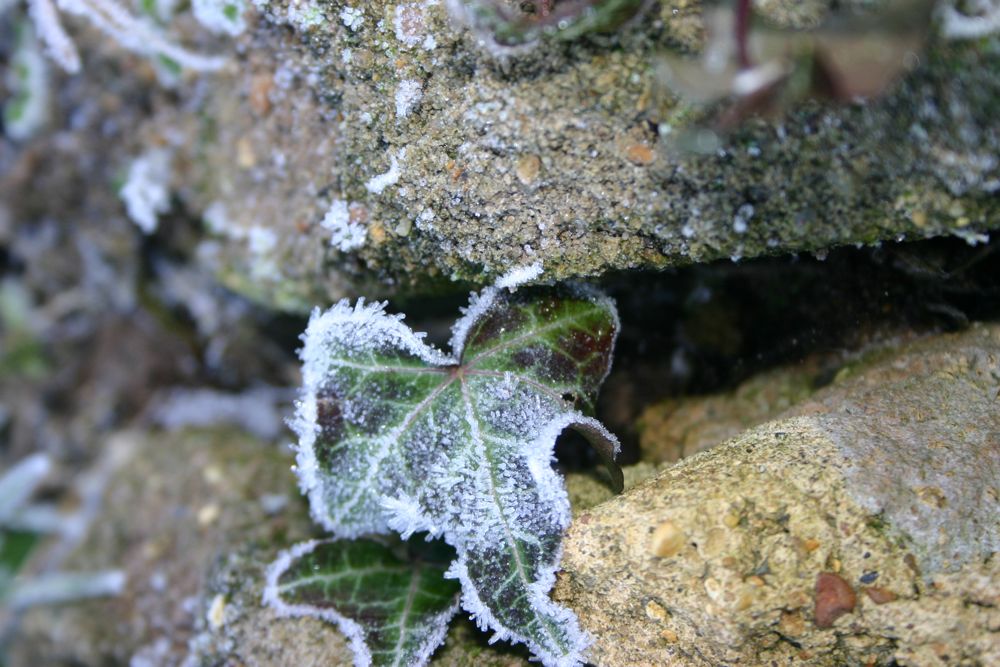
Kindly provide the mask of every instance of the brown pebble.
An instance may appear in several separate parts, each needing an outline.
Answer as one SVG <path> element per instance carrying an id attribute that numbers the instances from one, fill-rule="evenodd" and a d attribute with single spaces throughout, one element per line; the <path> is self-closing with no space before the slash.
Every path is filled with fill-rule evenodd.
<path id="1" fill-rule="evenodd" d="M 531 185 L 537 178 L 540 172 L 541 166 L 540 158 L 536 155 L 523 155 L 517 161 L 515 169 L 516 176 L 523 185 Z"/>
<path id="2" fill-rule="evenodd" d="M 896 600 L 898 596 L 890 590 L 880 587 L 868 587 L 863 590 L 869 598 L 875 603 L 881 605 Z"/>
<path id="3" fill-rule="evenodd" d="M 270 94 L 274 86 L 273 77 L 270 73 L 260 73 L 252 76 L 250 82 L 248 100 L 252 111 L 259 116 L 263 116 L 269 113 L 271 109 L 271 105 Z"/>
<path id="4" fill-rule="evenodd" d="M 671 521 L 665 521 L 658 526 L 653 533 L 650 544 L 650 550 L 655 557 L 667 557 L 672 556 L 678 552 L 684 545 L 686 539 L 682 530 Z"/>
<path id="5" fill-rule="evenodd" d="M 803 546 L 807 552 L 811 552 L 816 550 L 820 545 L 820 541 L 813 538 L 809 538 L 804 541 Z"/>
<path id="6" fill-rule="evenodd" d="M 825 572 L 819 574 L 816 579 L 814 617 L 816 628 L 829 628 L 842 615 L 852 612 L 857 602 L 856 594 L 848 582 L 838 575 L 833 573 Z"/>
<path id="7" fill-rule="evenodd" d="M 668 615 L 666 610 L 660 605 L 654 601 L 648 601 L 645 610 L 646 614 L 649 619 L 661 622 L 665 621 Z"/>
<path id="8" fill-rule="evenodd" d="M 659 635 L 666 641 L 670 643 L 676 643 L 678 640 L 678 635 L 673 631 L 668 629 L 664 629 Z"/>
<path id="9" fill-rule="evenodd" d="M 628 147 L 626 153 L 627 159 L 634 164 L 641 166 L 647 166 L 653 162 L 655 158 L 655 153 L 650 147 L 644 144 L 635 144 Z"/>

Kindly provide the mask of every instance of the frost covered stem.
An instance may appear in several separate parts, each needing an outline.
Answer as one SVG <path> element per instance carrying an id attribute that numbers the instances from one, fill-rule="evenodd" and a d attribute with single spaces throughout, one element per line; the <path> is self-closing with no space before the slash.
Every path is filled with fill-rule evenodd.
<path id="1" fill-rule="evenodd" d="M 151 24 L 133 15 L 123 6 L 114 0 L 56 0 L 56 6 L 49 0 L 30 0 L 30 14 L 49 55 L 68 73 L 77 73 L 81 68 L 79 54 L 60 23 L 56 9 L 85 18 L 96 27 L 116 40 L 121 46 L 138 54 L 150 57 L 162 56 L 171 59 L 181 66 L 198 71 L 212 71 L 220 69 L 228 61 L 225 57 L 207 56 L 192 52 L 169 41 Z"/>

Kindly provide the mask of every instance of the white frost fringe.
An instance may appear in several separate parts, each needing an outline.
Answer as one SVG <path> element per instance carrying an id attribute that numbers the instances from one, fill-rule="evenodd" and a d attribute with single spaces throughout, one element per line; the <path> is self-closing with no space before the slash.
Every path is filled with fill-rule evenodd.
<path id="1" fill-rule="evenodd" d="M 282 574 L 287 571 L 294 561 L 314 551 L 317 546 L 325 542 L 321 540 L 310 540 L 296 545 L 280 553 L 275 561 L 268 567 L 262 601 L 265 605 L 274 609 L 280 616 L 291 617 L 301 617 L 305 616 L 318 618 L 334 624 L 349 640 L 350 647 L 354 655 L 356 667 L 369 667 L 371 663 L 371 654 L 365 642 L 363 628 L 356 622 L 343 616 L 331 609 L 323 609 L 306 605 L 287 604 L 281 598 L 280 586 L 278 582 Z"/>
<path id="2" fill-rule="evenodd" d="M 324 609 L 302 604 L 287 604 L 281 598 L 280 578 L 296 560 L 310 553 L 326 540 L 313 540 L 298 544 L 280 553 L 277 558 L 268 568 L 262 600 L 263 604 L 274 609 L 279 616 L 290 617 L 314 617 L 334 624 L 348 638 L 350 648 L 354 656 L 354 667 L 369 667 L 372 661 L 372 657 L 365 641 L 363 628 L 355 621 L 343 616 L 332 609 Z M 424 640 L 413 663 L 415 667 L 426 665 L 435 649 L 444 641 L 450 619 L 458 612 L 458 600 L 449 608 L 434 616 L 430 622 L 435 629 Z"/>

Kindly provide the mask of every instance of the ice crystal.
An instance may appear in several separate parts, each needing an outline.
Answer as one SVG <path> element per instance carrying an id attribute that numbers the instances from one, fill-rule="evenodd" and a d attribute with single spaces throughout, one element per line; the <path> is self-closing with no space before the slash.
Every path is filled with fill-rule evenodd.
<path id="1" fill-rule="evenodd" d="M 154 149 L 134 160 L 129 167 L 127 179 L 119 194 L 125 205 L 129 218 L 146 234 L 154 233 L 158 225 L 158 217 L 169 209 L 169 186 L 171 175 L 171 155 L 166 149 Z"/>
<path id="2" fill-rule="evenodd" d="M 340 251 L 347 252 L 357 249 L 364 245 L 367 237 L 367 230 L 364 225 L 351 219 L 348 202 L 335 198 L 320 224 L 331 233 L 330 243 Z"/>
<path id="3" fill-rule="evenodd" d="M 395 103 L 397 119 L 402 119 L 407 117 L 416 108 L 423 96 L 423 89 L 422 84 L 417 80 L 407 79 L 400 82 L 396 90 L 395 97 Z"/>
<path id="4" fill-rule="evenodd" d="M 617 441 L 589 412 L 608 369 L 619 324 L 613 302 L 597 292 L 582 288 L 510 289 L 541 276 L 540 264 L 516 269 L 473 298 L 453 328 L 450 355 L 431 347 L 380 304 L 341 302 L 326 312 L 314 311 L 306 332 L 302 352 L 304 389 L 293 426 L 298 434 L 297 471 L 314 519 L 339 539 L 398 532 L 406 536 L 419 531 L 442 537 L 458 554 L 447 573 L 462 584 L 462 603 L 482 627 L 495 631 L 495 638 L 524 643 L 547 665 L 578 665 L 589 640 L 572 613 L 548 598 L 560 557 L 562 534 L 570 522 L 570 505 L 560 476 L 552 467 L 554 440 L 570 427 L 584 435 L 610 463 L 618 449 Z M 611 463 L 615 485 L 621 487 L 620 473 Z"/>
<path id="5" fill-rule="evenodd" d="M 379 195 L 388 187 L 394 185 L 399 181 L 401 174 L 399 160 L 405 153 L 405 148 L 399 152 L 399 156 L 390 154 L 390 166 L 388 171 L 382 174 L 377 175 L 368 180 L 365 185 L 366 189 L 373 194 Z"/>
<path id="6" fill-rule="evenodd" d="M 348 6 L 343 8 L 340 13 L 340 17 L 344 25 L 354 32 L 360 29 L 364 22 L 364 17 L 362 9 L 353 8 Z"/>

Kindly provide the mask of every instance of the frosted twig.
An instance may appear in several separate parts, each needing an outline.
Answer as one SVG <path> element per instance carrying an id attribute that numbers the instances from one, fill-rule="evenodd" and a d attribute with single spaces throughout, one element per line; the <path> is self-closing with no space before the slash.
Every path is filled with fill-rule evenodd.
<path id="1" fill-rule="evenodd" d="M 68 73 L 78 73 L 81 67 L 79 53 L 60 22 L 58 15 L 59 11 L 84 17 L 96 27 L 113 38 L 123 47 L 135 53 L 149 57 L 166 57 L 183 67 L 198 71 L 212 71 L 220 69 L 228 61 L 224 57 L 203 55 L 181 47 L 167 39 L 154 25 L 132 14 L 116 0 L 56 0 L 55 4 L 50 0 L 29 0 L 29 13 L 48 55 Z"/>
<path id="2" fill-rule="evenodd" d="M 114 0 L 57 0 L 59 8 L 63 11 L 82 16 L 90 21 L 97 27 L 114 38 L 125 48 L 141 55 L 152 56 L 162 55 L 173 60 L 183 67 L 199 71 L 212 71 L 223 67 L 227 59 L 217 56 L 207 56 L 195 53 L 174 44 L 147 23 L 134 16 Z"/>
<path id="3" fill-rule="evenodd" d="M 78 72 L 81 66 L 79 55 L 72 41 L 60 23 L 57 11 L 51 0 L 31 0 L 29 8 L 29 13 L 40 39 L 44 42 L 47 54 L 67 72 L 72 74 Z"/>
<path id="4" fill-rule="evenodd" d="M 115 570 L 97 572 L 79 573 L 59 572 L 14 583 L 7 597 L 7 603 L 13 610 L 20 610 L 41 605 L 55 604 L 87 598 L 119 595 L 124 590 L 126 578 L 123 572 Z"/>
<path id="5" fill-rule="evenodd" d="M 51 469 L 51 461 L 46 454 L 35 454 L 24 459 L 0 476 L 0 524 L 4 524 L 13 517 L 18 510 L 25 504 Z"/>

